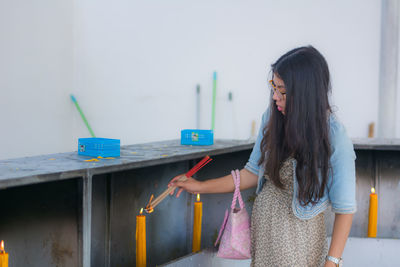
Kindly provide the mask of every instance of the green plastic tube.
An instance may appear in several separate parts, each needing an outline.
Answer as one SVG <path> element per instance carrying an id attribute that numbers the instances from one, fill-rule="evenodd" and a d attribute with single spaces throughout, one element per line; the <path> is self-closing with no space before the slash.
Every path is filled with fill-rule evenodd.
<path id="1" fill-rule="evenodd" d="M 88 122 L 79 105 L 75 97 L 71 94 L 70 96 L 81 116 L 81 117 L 89 131 L 92 137 L 95 137 L 95 135 Z"/>

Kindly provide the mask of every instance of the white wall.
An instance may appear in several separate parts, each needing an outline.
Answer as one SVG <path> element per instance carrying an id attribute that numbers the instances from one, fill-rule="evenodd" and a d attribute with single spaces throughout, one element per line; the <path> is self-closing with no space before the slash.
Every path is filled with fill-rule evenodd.
<path id="1" fill-rule="evenodd" d="M 124 144 L 179 138 L 180 129 L 195 127 L 195 84 L 201 84 L 201 128 L 211 128 L 211 105 L 212 71 L 218 71 L 217 113 L 215 134 L 217 138 L 246 138 L 250 137 L 251 121 L 256 119 L 258 128 L 260 116 L 267 106 L 269 94 L 266 84 L 269 67 L 281 54 L 297 46 L 312 44 L 324 54 L 330 66 L 333 86 L 333 99 L 338 114 L 352 137 L 367 137 L 368 123 L 377 120 L 380 29 L 380 1 L 373 0 L 335 1 L 308 0 L 298 1 L 190 1 L 176 0 L 164 1 L 84 0 L 74 1 L 73 10 L 69 1 L 41 1 L 36 4 L 37 8 L 25 7 L 28 14 L 21 19 L 19 14 L 10 14 L 9 10 L 18 9 L 20 5 L 26 6 L 28 1 L 6 3 L 0 12 L 8 14 L 1 26 L 8 25 L 0 32 L 13 33 L 12 21 L 21 21 L 20 39 L 9 39 L 9 48 L 0 50 L 15 65 L 24 59 L 16 45 L 25 43 L 34 55 L 20 68 L 7 69 L 9 64 L 0 61 L 1 73 L 16 78 L 1 80 L 2 100 L 8 104 L 2 106 L 1 126 L 8 129 L 2 132 L 0 158 L 12 157 L 75 150 L 76 138 L 90 136 L 68 97 L 68 93 L 74 93 L 97 136 L 117 138 Z M 24 78 L 31 73 L 30 65 L 43 75 L 40 84 Z M 228 92 L 233 92 L 233 102 L 228 102 Z M 35 46 L 31 39 L 46 47 Z M 39 21 L 36 27 L 32 26 L 32 21 Z"/>
<path id="2" fill-rule="evenodd" d="M 70 1 L 54 0 L 38 0 L 34 1 L 20 0 L 0 1 L 0 128 L 0 159 L 47 153 L 72 150 L 72 138 L 73 132 L 71 128 L 74 111 L 68 100 L 68 93 L 73 84 L 72 62 L 73 50 L 73 6 Z"/>

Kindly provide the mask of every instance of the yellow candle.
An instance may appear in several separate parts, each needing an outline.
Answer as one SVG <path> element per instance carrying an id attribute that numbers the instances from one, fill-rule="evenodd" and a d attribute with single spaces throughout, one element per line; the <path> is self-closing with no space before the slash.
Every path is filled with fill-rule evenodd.
<path id="1" fill-rule="evenodd" d="M 377 233 L 377 222 L 378 202 L 378 197 L 376 193 L 374 188 L 371 188 L 370 201 L 369 208 L 369 212 L 368 231 L 367 236 L 370 237 L 376 237 Z"/>
<path id="2" fill-rule="evenodd" d="M 0 246 L 0 267 L 8 267 L 8 261 L 9 257 L 8 253 L 5 252 L 4 247 L 4 242 L 2 239 Z"/>
<path id="3" fill-rule="evenodd" d="M 201 236 L 202 216 L 202 202 L 200 202 L 200 194 L 197 194 L 197 200 L 194 204 L 194 209 L 193 228 L 193 235 L 192 248 L 192 252 L 196 252 L 200 251 L 201 245 Z"/>
<path id="4" fill-rule="evenodd" d="M 143 214 L 142 216 L 143 210 L 143 208 L 142 208 L 139 215 L 136 218 L 136 266 L 139 267 L 145 267 L 146 265 L 146 218 Z"/>

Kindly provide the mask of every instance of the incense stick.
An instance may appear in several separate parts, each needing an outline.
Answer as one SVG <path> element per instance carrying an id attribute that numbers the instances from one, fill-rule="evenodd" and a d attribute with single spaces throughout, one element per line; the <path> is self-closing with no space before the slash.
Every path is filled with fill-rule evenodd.
<path id="1" fill-rule="evenodd" d="M 204 157 L 198 164 L 197 164 L 190 170 L 185 174 L 186 177 L 190 177 L 192 176 L 200 169 L 212 160 L 209 156 Z"/>
<path id="2" fill-rule="evenodd" d="M 150 204 L 153 209 L 163 200 L 174 190 L 176 189 L 176 186 L 171 186 L 166 190 L 159 196 L 153 201 Z M 178 179 L 179 182 L 183 182 L 187 180 L 187 177 L 185 176 L 183 176 Z"/>
<path id="3" fill-rule="evenodd" d="M 173 191 L 176 189 L 176 186 L 171 186 L 162 193 L 155 199 L 152 202 L 153 194 L 148 204 L 145 209 L 146 213 L 151 213 L 156 206 L 163 200 Z M 184 175 L 177 179 L 177 181 L 182 182 L 186 181 L 188 178 L 192 176 L 199 170 L 207 164 L 212 160 L 209 156 L 206 156 L 197 164 L 190 170 Z"/>

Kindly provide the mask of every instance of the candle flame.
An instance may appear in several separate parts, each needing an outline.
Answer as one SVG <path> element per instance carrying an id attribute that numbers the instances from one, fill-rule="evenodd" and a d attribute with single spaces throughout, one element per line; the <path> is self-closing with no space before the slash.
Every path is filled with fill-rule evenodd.
<path id="1" fill-rule="evenodd" d="M 0 246 L 0 251 L 4 252 L 4 242 L 2 239 Z"/>
<path id="2" fill-rule="evenodd" d="M 375 193 L 375 188 L 373 186 L 371 189 L 371 193 L 375 194 L 373 193 Z"/>
<path id="3" fill-rule="evenodd" d="M 200 201 L 200 194 L 197 194 L 197 201 Z"/>
<path id="4" fill-rule="evenodd" d="M 143 212 L 143 208 L 141 208 L 140 213 L 141 216 Z"/>

